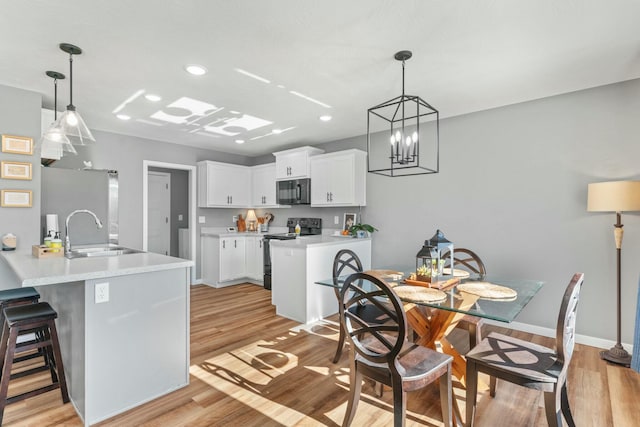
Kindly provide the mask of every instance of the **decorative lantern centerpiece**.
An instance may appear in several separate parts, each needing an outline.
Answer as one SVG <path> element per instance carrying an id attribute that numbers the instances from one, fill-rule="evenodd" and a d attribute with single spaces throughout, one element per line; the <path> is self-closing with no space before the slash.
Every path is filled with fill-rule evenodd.
<path id="1" fill-rule="evenodd" d="M 426 240 L 424 245 L 416 256 L 416 279 L 420 281 L 432 283 L 452 278 L 453 269 L 448 276 L 443 274 L 443 269 L 445 261 L 442 257 L 447 251 L 450 251 L 450 257 L 454 260 L 454 250 L 453 243 L 446 239 L 441 231 L 437 230 L 436 234 L 428 240 Z"/>

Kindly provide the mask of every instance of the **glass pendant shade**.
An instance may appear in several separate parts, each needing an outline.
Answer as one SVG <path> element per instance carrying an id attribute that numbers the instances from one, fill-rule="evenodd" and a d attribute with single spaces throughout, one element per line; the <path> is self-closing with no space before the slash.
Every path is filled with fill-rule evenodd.
<path id="1" fill-rule="evenodd" d="M 58 119 L 53 125 L 62 132 L 69 140 L 74 145 L 88 145 L 96 140 L 82 118 L 75 109 L 67 109 Z"/>
<path id="2" fill-rule="evenodd" d="M 47 159 L 54 159 L 59 160 L 65 153 L 77 155 L 77 152 L 71 142 L 61 130 L 56 127 L 54 122 L 50 127 L 42 136 L 40 141 L 41 145 L 41 157 Z"/>

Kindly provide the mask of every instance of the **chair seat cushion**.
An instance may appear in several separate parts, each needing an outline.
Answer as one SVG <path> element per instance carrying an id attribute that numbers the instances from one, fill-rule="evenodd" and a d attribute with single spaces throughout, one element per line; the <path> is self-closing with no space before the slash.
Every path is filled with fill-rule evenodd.
<path id="1" fill-rule="evenodd" d="M 516 375 L 537 382 L 543 382 L 556 383 L 562 367 L 552 349 L 533 343 L 498 333 L 491 333 L 476 346 L 466 354 L 467 361 L 476 361 L 479 371 L 484 371 L 481 367 L 486 366 L 494 370 Z"/>
<path id="2" fill-rule="evenodd" d="M 19 288 L 15 288 L 2 290 L 0 292 L 0 301 L 5 301 L 22 299 L 29 298 L 39 298 L 40 296 L 38 292 L 32 287 L 23 287 Z"/>
<path id="3" fill-rule="evenodd" d="M 11 307 L 4 309 L 6 321 L 11 325 L 21 321 L 30 320 L 52 318 L 57 318 L 57 313 L 47 302 L 40 302 L 38 303 Z"/>

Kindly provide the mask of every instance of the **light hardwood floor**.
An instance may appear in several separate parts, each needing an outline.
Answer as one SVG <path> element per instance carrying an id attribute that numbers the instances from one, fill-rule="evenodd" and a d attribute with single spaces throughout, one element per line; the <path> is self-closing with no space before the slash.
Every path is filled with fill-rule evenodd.
<path id="1" fill-rule="evenodd" d="M 191 289 L 191 376 L 189 386 L 98 424 L 107 426 L 340 426 L 345 411 L 348 391 L 348 355 L 345 351 L 338 365 L 331 363 L 338 335 L 336 323 L 303 329 L 295 322 L 276 316 L 274 307 L 270 305 L 270 291 L 248 284 L 219 289 L 199 285 Z M 640 375 L 629 369 L 608 365 L 599 359 L 598 349 L 577 344 L 569 374 L 569 394 L 575 420 L 580 427 L 639 426 L 640 410 L 637 399 L 640 394 Z M 481 427 L 546 426 L 542 399 L 539 393 L 499 381 L 496 398 L 490 398 L 486 390 L 479 395 L 477 425 Z M 4 426 L 82 426 L 71 404 L 62 405 L 59 391 L 54 391 L 8 406 L 5 411 Z M 407 406 L 407 426 L 442 426 L 437 384 L 420 392 L 410 393 Z M 353 426 L 392 426 L 391 392 L 385 391 L 383 398 L 375 397 L 371 385 L 365 384 Z M 31 378 L 12 381 L 10 394 L 32 386 L 37 379 Z M 547 345 L 552 345 L 552 339 L 514 331 L 515 336 Z M 458 400 L 464 414 L 464 391 L 457 389 Z M 329 320 L 338 321 L 336 315 Z"/>

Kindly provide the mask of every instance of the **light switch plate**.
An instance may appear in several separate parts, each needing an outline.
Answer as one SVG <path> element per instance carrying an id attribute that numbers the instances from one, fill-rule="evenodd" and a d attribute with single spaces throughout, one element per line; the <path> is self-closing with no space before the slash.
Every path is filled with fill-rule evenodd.
<path id="1" fill-rule="evenodd" d="M 337 225 L 339 224 L 339 216 L 334 216 L 334 224 Z"/>
<path id="2" fill-rule="evenodd" d="M 183 216 L 184 215 L 180 214 L 178 216 L 178 221 L 182 221 L 183 220 Z"/>
<path id="3" fill-rule="evenodd" d="M 199 216 L 198 219 L 198 223 L 203 224 L 205 223 L 205 216 Z"/>

